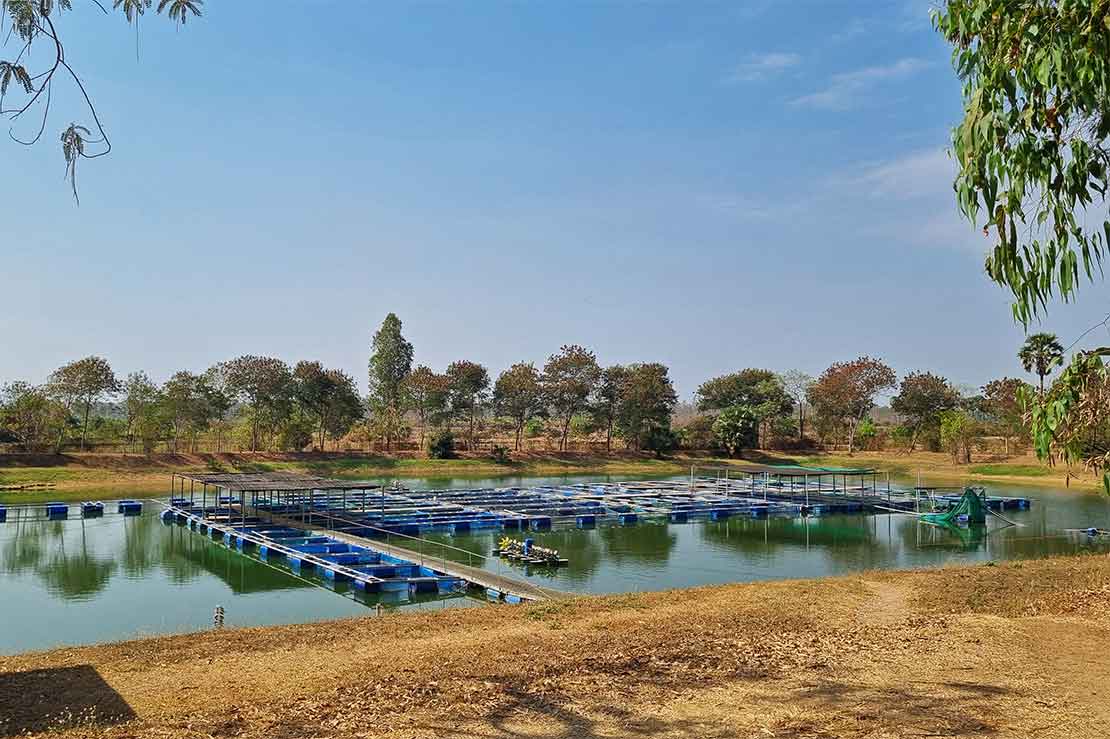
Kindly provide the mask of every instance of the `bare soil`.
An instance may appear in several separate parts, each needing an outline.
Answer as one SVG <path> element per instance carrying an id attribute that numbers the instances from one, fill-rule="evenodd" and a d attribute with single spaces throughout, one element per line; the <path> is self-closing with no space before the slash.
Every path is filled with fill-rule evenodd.
<path id="1" fill-rule="evenodd" d="M 535 604 L 395 615 L 288 627 L 232 630 L 0 658 L 0 737 L 33 734 L 146 739 L 156 737 L 413 737 L 968 737 L 1110 737 L 1110 556 L 1082 556 L 984 566 L 905 572 L 874 572 L 826 580 L 761 583 Z"/>

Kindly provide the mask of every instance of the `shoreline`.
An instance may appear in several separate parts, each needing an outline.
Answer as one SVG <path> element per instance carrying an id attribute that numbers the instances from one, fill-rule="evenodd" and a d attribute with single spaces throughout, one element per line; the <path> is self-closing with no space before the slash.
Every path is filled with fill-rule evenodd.
<path id="1" fill-rule="evenodd" d="M 348 479 L 465 478 L 478 479 L 525 477 L 597 475 L 637 477 L 673 477 L 690 473 L 690 467 L 740 467 L 747 463 L 798 464 L 809 466 L 866 466 L 902 479 L 914 479 L 919 472 L 923 482 L 947 484 L 999 483 L 1069 490 L 1082 494 L 1102 492 L 1101 481 L 1090 475 L 1068 480 L 1063 470 L 1044 466 L 1025 456 L 1002 462 L 991 460 L 960 466 L 951 464 L 946 455 L 930 453 L 859 452 L 850 457 L 842 454 L 753 453 L 736 459 L 695 455 L 675 455 L 660 459 L 643 454 L 536 453 L 517 455 L 507 464 L 487 457 L 463 455 L 448 461 L 409 456 L 355 453 L 245 453 L 154 455 L 0 455 L 0 487 L 28 485 L 28 490 L 0 490 L 0 503 L 8 504 L 82 500 L 92 496 L 124 497 L 130 494 L 154 494 L 167 487 L 171 471 L 297 471 Z"/>
<path id="2" fill-rule="evenodd" d="M 1095 736 L 1110 733 L 1110 664 L 1090 658 L 1110 648 L 1110 555 L 1076 555 L 1004 563 L 904 571 L 875 571 L 822 579 L 774 581 L 613 596 L 585 596 L 565 602 L 400 614 L 268 628 L 229 629 L 0 657 L 0 704 L 8 709 L 6 734 L 53 734 L 70 726 L 59 716 L 83 717 L 75 735 L 100 737 L 303 736 L 457 737 L 474 736 L 815 736 L 858 737 L 926 735 Z"/>

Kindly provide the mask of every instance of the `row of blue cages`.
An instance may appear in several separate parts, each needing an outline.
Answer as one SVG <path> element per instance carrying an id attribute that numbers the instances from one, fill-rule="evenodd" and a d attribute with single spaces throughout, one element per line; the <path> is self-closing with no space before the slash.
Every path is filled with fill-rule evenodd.
<path id="1" fill-rule="evenodd" d="M 47 520 L 65 520 L 69 518 L 70 505 L 62 502 L 48 502 L 41 507 L 45 510 Z M 105 503 L 98 501 L 87 501 L 78 505 L 82 518 L 89 519 L 103 516 L 106 509 Z M 141 515 L 143 508 L 142 502 L 135 500 L 119 500 L 117 506 L 117 513 L 126 516 L 136 516 Z M 8 517 L 8 509 L 0 505 L 0 523 L 6 522 Z"/>
<path id="2" fill-rule="evenodd" d="M 222 537 L 223 544 L 242 552 L 256 548 L 259 559 L 268 562 L 275 559 L 283 559 L 292 571 L 299 574 L 308 569 L 317 569 L 314 558 L 365 575 L 368 579 L 353 578 L 341 570 L 322 566 L 319 574 L 331 581 L 353 581 L 356 589 L 366 592 L 394 592 L 407 590 L 411 592 L 449 594 L 462 586 L 461 579 L 438 572 L 432 568 L 372 549 L 338 541 L 325 535 L 315 535 L 305 530 L 286 526 L 267 526 L 262 520 L 252 520 L 249 525 L 235 527 L 234 531 L 224 530 Z M 181 519 L 173 510 L 165 510 L 160 517 L 168 524 Z M 204 521 L 189 517 L 186 521 L 191 528 L 204 528 Z M 219 534 L 218 528 L 212 527 L 209 532 Z M 301 557 L 289 552 L 295 552 L 308 556 Z"/>

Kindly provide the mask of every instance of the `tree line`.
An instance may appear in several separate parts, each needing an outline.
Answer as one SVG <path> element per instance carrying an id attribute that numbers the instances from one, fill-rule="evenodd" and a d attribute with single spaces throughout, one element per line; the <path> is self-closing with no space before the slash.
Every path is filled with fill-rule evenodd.
<path id="1" fill-rule="evenodd" d="M 75 443 L 84 451 L 91 436 L 119 442 L 130 451 L 196 451 L 201 438 L 214 451 L 324 449 L 343 440 L 349 447 L 416 445 L 434 456 L 449 456 L 458 446 L 474 452 L 486 441 L 501 440 L 520 451 L 526 438 L 545 437 L 566 451 L 570 439 L 591 438 L 611 452 L 615 440 L 628 449 L 664 452 L 677 448 L 720 450 L 732 455 L 751 448 L 803 448 L 815 442 L 846 445 L 849 452 L 875 445 L 948 450 L 956 460 L 969 460 L 973 446 L 985 435 L 1002 437 L 1008 448 L 1027 442 L 1022 396 L 1044 391 L 1044 379 L 1062 360 L 1063 350 L 1052 335 L 1033 334 L 1018 355 L 1024 367 L 1038 376 L 1040 390 L 1016 378 L 998 378 L 974 392 L 961 391 L 945 378 L 929 372 L 910 372 L 899 381 L 893 368 L 868 356 L 832 364 L 816 378 L 797 370 L 781 373 L 749 367 L 704 381 L 696 391 L 696 415 L 674 423 L 678 398 L 666 366 L 658 361 L 602 366 L 593 352 L 579 345 L 564 345 L 541 365 L 519 361 L 494 378 L 483 364 L 460 358 L 439 371 L 415 361 L 414 346 L 403 336 L 401 320 L 391 312 L 372 337 L 368 366 L 368 394 L 361 397 L 351 375 L 310 360 L 290 365 L 278 358 L 247 355 L 219 363 L 199 374 L 181 370 L 159 385 L 141 370 L 118 379 L 106 359 L 91 356 L 59 367 L 41 386 L 17 381 L 4 385 L 0 399 L 0 435 L 29 451 L 60 450 Z M 880 395 L 888 395 L 899 423 L 880 429 L 871 415 Z M 495 453 L 506 454 L 509 448 L 494 444 Z"/>

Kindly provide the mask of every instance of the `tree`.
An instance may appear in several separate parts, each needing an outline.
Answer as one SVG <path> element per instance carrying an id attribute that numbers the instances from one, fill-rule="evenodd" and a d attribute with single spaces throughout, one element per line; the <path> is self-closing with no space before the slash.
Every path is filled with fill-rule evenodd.
<path id="1" fill-rule="evenodd" d="M 448 401 L 452 417 L 466 420 L 468 425 L 468 448 L 472 451 L 476 445 L 477 420 L 487 398 L 490 381 L 487 369 L 480 364 L 464 360 L 452 362 L 447 369 Z"/>
<path id="2" fill-rule="evenodd" d="M 246 405 L 250 431 L 250 451 L 258 451 L 263 434 L 271 436 L 289 413 L 291 403 L 292 375 L 287 363 L 275 358 L 246 355 L 223 363 L 221 371 L 226 373 L 228 391 L 231 398 L 237 399 Z"/>
<path id="3" fill-rule="evenodd" d="M 990 382 L 982 387 L 983 401 L 983 409 L 1000 435 L 1004 437 L 1006 446 L 1005 453 L 1009 455 L 1011 439 L 1028 437 L 1021 398 L 1022 394 L 1033 390 L 1027 383 L 1017 378 L 1001 378 Z"/>
<path id="4" fill-rule="evenodd" d="M 658 363 L 631 364 L 626 370 L 617 409 L 616 424 L 619 435 L 626 440 L 633 449 L 643 449 L 656 442 L 666 447 L 653 446 L 652 451 L 666 451 L 674 445 L 663 444 L 667 436 L 664 432 L 670 432 L 671 417 L 677 401 L 677 396 L 665 365 Z"/>
<path id="5" fill-rule="evenodd" d="M 447 412 L 448 377 L 435 373 L 427 366 L 419 365 L 404 380 L 402 394 L 406 399 L 409 407 L 415 411 L 420 421 L 420 448 L 424 447 L 425 432 L 429 423 L 438 424 Z"/>
<path id="6" fill-rule="evenodd" d="M 908 374 L 902 381 L 899 393 L 891 399 L 891 408 L 905 418 L 912 429 L 909 450 L 912 451 L 921 432 L 926 429 L 939 427 L 939 420 L 942 413 L 957 407 L 960 401 L 960 394 L 945 378 L 926 372 Z"/>
<path id="7" fill-rule="evenodd" d="M 722 410 L 713 423 L 713 432 L 718 444 L 732 456 L 737 455 L 743 448 L 751 448 L 757 443 L 759 419 L 750 406 L 744 405 L 737 405 Z"/>
<path id="8" fill-rule="evenodd" d="M 156 418 L 161 398 L 161 392 L 157 384 L 144 372 L 138 371 L 128 375 L 121 388 L 124 394 L 125 420 L 125 432 L 128 446 L 132 447 L 136 438 L 143 441 L 144 452 L 151 451 L 147 443 L 152 435 L 156 438 L 157 423 Z"/>
<path id="9" fill-rule="evenodd" d="M 1039 395 L 1044 396 L 1044 378 L 1057 366 L 1063 363 L 1064 348 L 1054 334 L 1041 332 L 1029 335 L 1018 353 L 1018 357 L 1025 371 L 1036 374 L 1039 381 Z"/>
<path id="10" fill-rule="evenodd" d="M 92 405 L 102 399 L 119 391 L 120 385 L 107 361 L 101 357 L 91 356 L 66 365 L 54 371 L 49 381 L 49 385 L 58 398 L 70 409 L 80 409 L 82 419 L 81 434 L 81 451 L 85 449 L 89 417 Z"/>
<path id="11" fill-rule="evenodd" d="M 524 426 L 529 419 L 543 411 L 543 395 L 539 372 L 533 363 L 517 363 L 501 374 L 496 381 L 493 392 L 493 399 L 498 412 L 512 419 L 514 424 L 516 451 L 520 450 Z"/>
<path id="12" fill-rule="evenodd" d="M 234 393 L 229 385 L 226 364 L 221 363 L 209 368 L 203 375 L 204 385 L 207 390 L 208 398 L 212 413 L 212 424 L 216 430 L 216 453 L 222 452 L 222 443 L 224 434 L 230 424 L 228 415 L 234 406 Z"/>
<path id="13" fill-rule="evenodd" d="M 9 26 L 0 42 L 0 50 L 8 49 L 9 40 L 14 40 L 15 56 L 0 60 L 0 113 L 16 124 L 28 113 L 36 120 L 28 126 L 24 139 L 11 134 L 11 138 L 18 143 L 30 146 L 40 141 L 46 130 L 52 102 L 64 96 L 53 91 L 59 74 L 72 82 L 91 119 L 88 125 L 72 123 L 61 133 L 62 150 L 66 166 L 66 177 L 77 200 L 77 164 L 82 159 L 93 159 L 110 154 L 112 145 L 85 86 L 68 59 L 57 23 L 63 12 L 71 10 L 74 0 L 5 0 L 0 7 L 0 17 L 8 15 Z M 204 0 L 159 0 L 156 10 L 183 26 L 189 16 L 200 17 Z M 153 0 L 114 0 L 112 10 L 121 10 L 128 23 L 135 23 L 137 34 L 139 18 L 153 5 Z M 20 102 L 5 106 L 5 99 L 10 93 L 25 96 Z M 43 67 L 27 69 L 32 59 L 43 61 Z M 49 49 L 48 56 L 34 54 L 42 44 Z M 91 1 L 105 13 L 109 12 L 99 0 Z"/>
<path id="14" fill-rule="evenodd" d="M 874 406 L 874 398 L 877 393 L 895 387 L 896 376 L 892 368 L 876 359 L 861 357 L 853 361 L 833 364 L 823 373 L 808 391 L 807 398 L 819 416 L 832 423 L 847 430 L 849 455 L 853 452 L 857 427 Z"/>
<path id="15" fill-rule="evenodd" d="M 176 455 L 180 438 L 184 435 L 191 441 L 190 447 L 195 449 L 196 434 L 209 428 L 214 414 L 213 409 L 209 402 L 209 390 L 203 377 L 186 371 L 178 371 L 166 382 L 162 392 L 162 403 L 172 434 L 172 450 Z"/>
<path id="16" fill-rule="evenodd" d="M 958 169 L 954 187 L 960 212 L 992 238 L 993 246 L 985 265 L 990 279 L 1012 291 L 1014 316 L 1025 325 L 1043 310 L 1054 293 L 1068 301 L 1079 287 L 1080 267 L 1088 281 L 1099 268 L 1110 237 L 1110 220 L 1095 215 L 1106 194 L 1110 161 L 1110 36 L 1106 3 L 1087 0 L 948 0 L 943 9 L 934 13 L 935 28 L 953 45 L 953 65 L 963 84 L 964 117 L 951 136 Z M 1076 217 L 1078 210 L 1095 217 Z"/>
<path id="17" fill-rule="evenodd" d="M 972 446 L 975 439 L 979 436 L 981 429 L 979 422 L 969 413 L 962 409 L 952 409 L 942 413 L 940 417 L 940 432 L 941 444 L 952 455 L 953 463 L 970 463 Z"/>
<path id="18" fill-rule="evenodd" d="M 1087 281 L 1093 280 L 1110 243 L 1110 225 L 1104 205 L 1108 182 L 1110 119 L 1110 32 L 1105 2 L 1029 0 L 1018 5 L 1008 0 L 950 0 L 934 17 L 935 26 L 954 47 L 953 64 L 963 83 L 964 118 L 953 134 L 953 147 L 959 168 L 954 186 L 960 211 L 992 238 L 993 248 L 985 263 L 989 278 L 1012 291 L 1014 317 L 1024 325 L 1047 310 L 1049 298 L 1057 295 L 1068 301 L 1081 286 L 1080 268 Z M 1110 376 L 1106 361 L 1110 346 L 1076 353 L 1048 392 L 1022 396 L 1037 456 L 1050 462 L 1059 457 L 1101 472 L 1106 492 L 1110 494 L 1110 449 L 1101 441 L 1110 406 L 1105 392 Z"/>
<path id="19" fill-rule="evenodd" d="M 68 410 L 51 396 L 47 389 L 24 382 L 14 382 L 4 386 L 0 395 L 0 427 L 12 433 L 18 438 L 21 445 L 26 451 L 38 451 L 49 448 L 50 441 L 61 436 L 59 429 L 68 425 L 70 418 Z"/>
<path id="20" fill-rule="evenodd" d="M 372 412 L 392 416 L 401 415 L 404 406 L 402 393 L 405 379 L 410 373 L 414 354 L 413 345 L 402 336 L 402 321 L 393 313 L 389 313 L 372 339 L 372 348 L 369 364 L 369 397 Z M 383 428 L 387 428 L 386 443 L 388 449 L 393 438 L 388 430 L 393 424 L 386 424 Z"/>
<path id="21" fill-rule="evenodd" d="M 711 411 L 740 406 L 750 409 L 755 415 L 764 440 L 768 438 L 775 419 L 793 411 L 793 402 L 780 377 L 770 370 L 750 368 L 708 380 L 699 387 L 697 394 L 699 411 Z"/>
<path id="22" fill-rule="evenodd" d="M 560 449 L 565 452 L 571 419 L 588 408 L 588 401 L 602 375 L 594 353 L 578 345 L 564 345 L 558 354 L 551 355 L 544 367 L 542 377 L 545 403 L 560 421 L 562 430 Z"/>
<path id="23" fill-rule="evenodd" d="M 304 414 L 312 419 L 320 450 L 325 450 L 328 433 L 334 437 L 343 436 L 361 416 L 363 409 L 354 380 L 342 370 L 325 368 L 318 361 L 300 361 L 293 370 L 293 397 Z"/>
<path id="24" fill-rule="evenodd" d="M 611 454 L 613 432 L 618 409 L 624 390 L 624 385 L 628 372 L 627 368 L 619 364 L 606 368 L 601 372 L 599 382 L 595 388 L 591 411 L 598 428 L 606 428 L 606 452 Z"/>
<path id="25" fill-rule="evenodd" d="M 792 400 L 798 412 L 798 440 L 803 441 L 804 435 L 806 413 L 808 405 L 806 394 L 815 381 L 812 376 L 799 370 L 790 370 L 778 376 L 780 381 L 787 394 Z"/>

